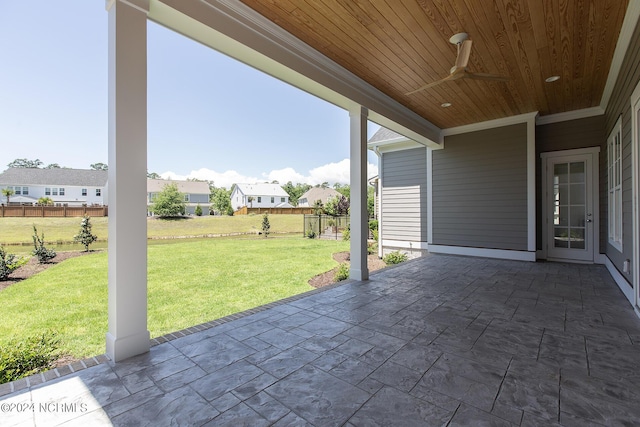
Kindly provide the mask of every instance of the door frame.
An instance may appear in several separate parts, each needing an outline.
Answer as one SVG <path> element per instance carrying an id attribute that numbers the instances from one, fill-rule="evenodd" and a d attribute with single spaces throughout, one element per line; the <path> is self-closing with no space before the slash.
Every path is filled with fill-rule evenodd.
<path id="1" fill-rule="evenodd" d="M 593 259 L 587 263 L 595 263 L 599 261 L 600 253 L 600 222 L 599 175 L 599 159 L 600 147 L 590 147 L 586 148 L 548 152 L 541 153 L 541 212 L 542 244 L 541 257 L 548 260 L 549 229 L 550 225 L 548 222 L 549 214 L 548 210 L 550 209 L 548 192 L 547 165 L 549 159 L 561 157 L 584 155 L 591 155 L 592 159 L 591 164 L 591 178 L 592 192 L 591 192 L 593 216 Z M 563 262 L 568 262 L 585 263 L 584 261 L 566 259 L 562 259 Z"/>
<path id="2" fill-rule="evenodd" d="M 640 83 L 639 81 L 630 98 L 631 114 L 631 131 L 632 191 L 632 239 L 633 248 L 632 252 L 633 256 L 632 265 L 633 272 L 632 285 L 634 289 L 634 297 L 632 303 L 637 314 L 640 316 L 640 262 L 638 261 L 640 258 L 640 197 L 639 193 L 640 189 Z"/>

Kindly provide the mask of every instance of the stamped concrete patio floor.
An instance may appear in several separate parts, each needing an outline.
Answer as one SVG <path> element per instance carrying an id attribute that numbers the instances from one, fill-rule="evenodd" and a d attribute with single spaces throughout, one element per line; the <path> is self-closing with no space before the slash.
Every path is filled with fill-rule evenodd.
<path id="1" fill-rule="evenodd" d="M 610 426 L 640 424 L 640 321 L 603 266 L 521 262 L 433 255 L 375 273 L 368 282 L 352 282 L 306 295 L 241 318 L 152 347 L 150 353 L 116 364 L 108 362 L 2 396 L 0 425 L 108 425 L 309 426 L 518 425 Z"/>

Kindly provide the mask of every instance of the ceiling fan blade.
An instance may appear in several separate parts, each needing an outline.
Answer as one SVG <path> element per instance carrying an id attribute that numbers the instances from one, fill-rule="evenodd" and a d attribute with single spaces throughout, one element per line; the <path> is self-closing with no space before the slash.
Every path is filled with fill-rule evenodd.
<path id="1" fill-rule="evenodd" d="M 465 72 L 463 77 L 466 78 L 474 79 L 479 80 L 500 81 L 505 82 L 510 80 L 510 78 L 505 76 L 491 74 L 483 73 L 474 73 L 466 71 Z"/>
<path id="2" fill-rule="evenodd" d="M 471 50 L 472 42 L 471 40 L 466 40 L 459 46 L 458 55 L 456 59 L 455 68 L 458 69 L 465 68 L 468 63 Z"/>
<path id="3" fill-rule="evenodd" d="M 405 93 L 405 95 L 411 95 L 413 94 L 432 87 L 446 82 L 451 80 L 455 80 L 462 77 L 461 73 L 459 72 L 455 72 L 450 74 L 444 78 L 434 82 L 424 85 L 417 89 L 409 92 Z"/>

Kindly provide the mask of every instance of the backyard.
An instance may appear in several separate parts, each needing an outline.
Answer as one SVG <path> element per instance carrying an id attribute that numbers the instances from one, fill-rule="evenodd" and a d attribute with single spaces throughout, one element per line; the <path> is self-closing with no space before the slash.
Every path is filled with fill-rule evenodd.
<path id="1" fill-rule="evenodd" d="M 312 289 L 308 283 L 311 278 L 338 266 L 331 254 L 348 250 L 348 242 L 331 240 L 304 239 L 299 235 L 277 238 L 257 238 L 249 239 L 225 238 L 162 240 L 148 246 L 148 326 L 152 337 L 158 336 L 258 306 Z M 2 320 L 0 324 L 0 347 L 10 340 L 51 330 L 59 333 L 63 353 L 78 358 L 104 353 L 105 335 L 107 328 L 107 252 L 102 250 L 68 259 L 25 280 L 18 281 L 0 291 L 0 305 L 2 309 Z M 42 224 L 42 229 L 46 234 L 49 228 Z M 252 219 L 259 226 L 259 216 Z M 70 235 L 59 230 L 57 235 Z M 3 224 L 2 241 L 6 237 Z"/>

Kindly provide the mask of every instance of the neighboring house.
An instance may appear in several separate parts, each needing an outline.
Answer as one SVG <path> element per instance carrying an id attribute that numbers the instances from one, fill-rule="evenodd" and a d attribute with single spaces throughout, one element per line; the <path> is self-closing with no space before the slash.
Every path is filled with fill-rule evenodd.
<path id="1" fill-rule="evenodd" d="M 162 192 L 165 186 L 169 184 L 176 184 L 179 192 L 184 194 L 186 213 L 193 215 L 197 206 L 200 205 L 205 216 L 209 213 L 209 204 L 210 190 L 208 182 L 198 181 L 183 181 L 175 180 L 147 179 L 147 205 L 150 206 L 158 193 Z"/>
<path id="2" fill-rule="evenodd" d="M 315 205 L 316 201 L 320 200 L 323 205 L 331 198 L 342 196 L 339 192 L 331 188 L 313 187 L 303 194 L 302 194 L 298 200 L 298 207 L 312 207 Z"/>
<path id="3" fill-rule="evenodd" d="M 245 206 L 257 208 L 258 207 L 264 208 L 277 207 L 291 207 L 288 194 L 279 184 L 272 184 L 265 183 L 261 184 L 236 184 L 231 195 L 231 201 L 234 211 Z"/>
<path id="4" fill-rule="evenodd" d="M 39 198 L 48 197 L 58 206 L 86 206 L 105 205 L 107 200 L 107 184 L 108 172 L 99 170 L 72 169 L 64 168 L 43 169 L 35 168 L 9 168 L 0 174 L 0 188 L 9 188 L 15 191 L 9 200 L 10 204 L 36 204 Z M 0 194 L 0 203 L 6 203 L 6 198 Z"/>

